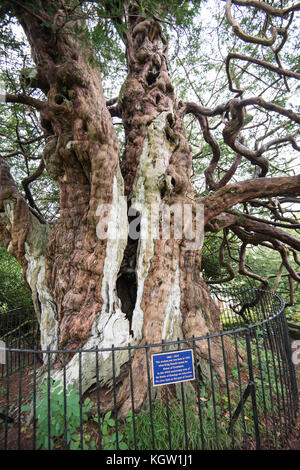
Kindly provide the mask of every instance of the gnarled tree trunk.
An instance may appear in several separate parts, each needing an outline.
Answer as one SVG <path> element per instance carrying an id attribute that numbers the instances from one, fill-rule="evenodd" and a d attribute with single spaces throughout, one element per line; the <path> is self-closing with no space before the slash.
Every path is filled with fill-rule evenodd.
<path id="1" fill-rule="evenodd" d="M 40 320 L 42 348 L 86 349 L 150 343 L 202 336 L 219 330 L 219 312 L 200 273 L 201 261 L 201 243 L 196 244 L 185 236 L 156 237 L 154 226 L 161 235 L 163 229 L 160 212 L 163 208 L 171 213 L 188 205 L 195 216 L 199 203 L 190 181 L 192 160 L 183 122 L 183 114 L 169 77 L 167 61 L 167 45 L 158 22 L 138 16 L 133 8 L 130 17 L 130 31 L 126 34 L 128 74 L 115 111 L 123 120 L 126 139 L 125 151 L 119 169 L 119 144 L 103 94 L 99 69 L 90 65 L 88 49 L 83 48 L 79 37 L 57 32 L 20 7 L 17 15 L 30 43 L 37 70 L 37 83 L 47 96 L 47 101 L 37 104 L 47 139 L 43 156 L 48 174 L 58 182 L 60 191 L 60 217 L 53 227 L 44 224 L 26 204 L 13 181 L 5 162 L 1 161 L 1 238 L 10 252 L 15 255 L 23 267 L 25 277 L 32 291 L 35 307 Z M 144 350 L 135 351 L 132 370 L 135 389 L 135 409 L 141 407 L 148 391 Z M 82 353 L 83 392 L 95 381 L 95 355 Z M 222 349 L 217 339 L 212 339 L 211 355 L 212 365 L 220 380 L 224 380 Z M 99 359 L 99 378 L 104 385 L 112 380 L 111 353 L 101 353 Z M 125 415 L 131 407 L 129 377 L 123 380 L 118 403 Z M 78 355 L 74 355 L 67 364 L 67 381 L 78 381 Z M 130 238 L 129 223 L 134 212 L 140 215 L 140 236 L 137 240 Z M 118 351 L 115 358 L 117 378 L 128 357 L 127 351 Z M 209 357 L 206 343 L 197 342 L 197 350 L 200 367 Z M 58 9 L 53 21 L 58 30 L 65 20 L 64 13 Z M 174 217 L 171 216 L 171 232 L 174 232 Z M 47 10 L 39 13 L 50 20 Z M 225 340 L 229 360 L 231 350 Z M 53 376 L 58 379 L 61 373 L 58 369 Z M 150 210 L 153 224 L 148 223 Z M 194 216 L 192 225 L 195 230 Z"/>
<path id="2" fill-rule="evenodd" d="M 297 148 L 293 135 L 273 140 L 253 151 L 247 148 L 240 133 L 244 126 L 246 106 L 253 104 L 287 117 L 296 123 L 300 118 L 292 111 L 258 97 L 246 99 L 236 98 L 211 110 L 194 103 L 178 103 L 168 72 L 167 44 L 158 21 L 140 16 L 134 1 L 124 2 L 129 27 L 125 34 L 128 74 L 115 107 L 108 108 L 102 90 L 100 69 L 94 65 L 93 53 L 85 41 L 84 23 L 71 18 L 80 7 L 72 2 L 35 0 L 31 2 L 2 2 L 1 12 L 10 11 L 19 20 L 29 41 L 36 68 L 35 85 L 43 91 L 48 100 L 41 101 L 29 95 L 6 95 L 7 101 L 34 106 L 39 112 L 46 139 L 43 158 L 48 174 L 58 182 L 60 194 L 60 218 L 51 226 L 22 197 L 4 159 L 0 157 L 0 237 L 7 249 L 22 265 L 40 323 L 42 348 L 73 350 L 80 348 L 89 349 L 151 344 L 181 338 L 189 339 L 216 332 L 220 329 L 219 312 L 201 275 L 201 256 L 203 228 L 216 232 L 230 227 L 242 242 L 239 271 L 245 274 L 245 248 L 248 243 L 266 242 L 280 252 L 284 264 L 295 281 L 300 277 L 288 262 L 284 242 L 296 251 L 299 243 L 291 234 L 227 210 L 236 204 L 264 197 L 300 195 L 300 175 L 265 179 L 269 162 L 261 155 L 271 146 L 288 140 Z M 208 190 L 214 191 L 199 200 L 190 182 L 192 159 L 183 121 L 186 113 L 191 113 L 199 120 L 205 141 L 211 146 L 213 156 L 205 174 Z M 214 172 L 221 156 L 221 149 L 209 128 L 208 117 L 224 114 L 223 140 L 236 154 L 235 160 L 220 181 L 215 181 Z M 131 406 L 130 385 L 127 366 L 128 354 L 125 348 L 114 352 L 115 376 L 118 383 L 118 405 L 125 416 Z M 197 342 L 197 359 L 203 379 L 209 359 L 221 384 L 224 380 L 222 345 L 216 338 L 211 338 L 211 359 L 206 341 Z M 132 363 L 135 409 L 141 408 L 148 389 L 145 352 L 142 348 L 135 351 Z M 86 391 L 95 380 L 96 354 L 81 353 L 82 391 Z M 243 156 L 261 169 L 258 176 L 247 181 L 230 183 Z M 99 378 L 104 386 L 112 381 L 112 353 L 99 352 Z M 78 382 L 80 355 L 69 353 L 66 379 L 72 383 Z M 122 118 L 125 131 L 125 150 L 122 159 L 111 116 Z M 52 356 L 53 378 L 62 378 L 60 356 Z M 229 367 L 233 355 L 230 343 L 223 338 Z M 265 62 L 268 68 L 281 74 L 286 72 Z M 287 12 L 271 9 L 270 13 L 284 17 Z M 103 1 L 101 5 L 109 10 L 115 3 Z M 117 24 L 123 19 L 108 12 Z M 138 237 L 134 231 L 138 224 L 141 229 Z M 220 260 L 224 264 L 221 243 Z M 243 90 L 235 90 L 239 97 Z"/>
<path id="3" fill-rule="evenodd" d="M 131 331 L 134 339 L 142 344 L 196 337 L 219 331 L 220 327 L 219 311 L 212 300 L 207 286 L 201 276 L 201 242 L 204 226 L 195 227 L 195 212 L 197 208 L 196 193 L 190 182 L 192 162 L 191 152 L 185 133 L 180 104 L 177 99 L 168 72 L 167 45 L 158 22 L 138 16 L 133 8 L 131 19 L 131 28 L 127 36 L 127 60 L 129 72 L 117 108 L 124 124 L 126 141 L 125 151 L 120 164 L 125 185 L 125 194 L 128 198 L 129 207 L 140 214 L 140 238 L 137 244 L 129 240 L 125 253 L 121 278 L 129 290 L 132 280 L 131 272 L 132 260 L 136 268 L 136 300 L 130 312 Z M 184 211 L 188 206 L 193 214 L 193 229 L 199 231 L 193 241 L 185 237 L 183 224 L 181 238 L 176 237 L 175 220 L 170 216 L 170 238 L 163 238 L 162 220 L 155 216 L 159 211 L 184 215 Z M 132 368 L 135 387 L 135 406 L 141 407 L 147 392 L 147 382 L 145 350 L 136 350 Z M 224 377 L 221 344 L 213 339 L 212 356 L 213 367 L 222 381 Z M 208 360 L 207 343 L 197 342 L 198 354 L 202 361 Z M 149 225 L 149 212 L 154 217 L 160 236 L 156 238 Z M 130 384 L 128 378 L 120 395 L 120 404 L 129 394 Z M 125 415 L 131 405 L 128 399 L 123 406 L 122 411 Z"/>

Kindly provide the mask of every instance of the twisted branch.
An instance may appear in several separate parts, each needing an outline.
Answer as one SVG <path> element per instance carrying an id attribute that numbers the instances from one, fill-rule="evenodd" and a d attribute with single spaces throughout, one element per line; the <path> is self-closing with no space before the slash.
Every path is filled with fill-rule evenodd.
<path id="1" fill-rule="evenodd" d="M 246 42 L 251 43 L 258 44 L 266 46 L 272 46 L 276 40 L 277 36 L 277 30 L 272 25 L 270 29 L 271 33 L 271 38 L 261 38 L 249 35 L 243 31 L 239 25 L 234 19 L 231 12 L 232 0 L 226 0 L 226 18 L 229 24 L 231 25 L 234 32 L 239 38 Z"/>

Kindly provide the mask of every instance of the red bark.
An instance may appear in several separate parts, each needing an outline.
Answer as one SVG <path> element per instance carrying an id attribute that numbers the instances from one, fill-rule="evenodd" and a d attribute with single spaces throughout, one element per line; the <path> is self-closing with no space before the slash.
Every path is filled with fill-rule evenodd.
<path id="1" fill-rule="evenodd" d="M 49 231 L 45 256 L 47 284 L 56 305 L 60 348 L 74 349 L 83 346 L 91 335 L 97 314 L 102 311 L 104 301 L 101 295 L 104 267 L 107 256 L 107 241 L 98 239 L 96 229 L 99 218 L 97 211 L 99 204 L 110 204 L 113 199 L 113 185 L 119 161 L 119 145 L 103 94 L 99 69 L 90 64 L 89 57 L 92 53 L 82 41 L 80 35 L 63 34 L 60 30 L 62 24 L 74 29 L 75 24 L 59 9 L 53 19 L 45 7 L 39 14 L 45 21 L 19 6 L 17 15 L 30 43 L 37 70 L 38 85 L 48 97 L 45 103 L 22 97 L 8 97 L 9 101 L 31 104 L 39 109 L 47 138 L 43 156 L 49 175 L 58 181 L 60 193 L 60 218 Z M 204 204 L 205 224 L 214 230 L 219 230 L 237 222 L 234 216 L 224 216 L 223 212 L 238 203 L 263 196 L 292 196 L 300 194 L 300 177 L 284 178 L 262 178 L 227 185 L 215 184 L 212 174 L 220 157 L 218 147 L 214 147 L 215 153 L 207 174 L 210 186 L 219 189 L 212 195 L 199 199 L 190 181 L 192 162 L 191 150 L 186 137 L 183 117 L 187 110 L 207 116 L 224 112 L 228 108 L 222 106 L 212 111 L 187 104 L 185 108 L 177 100 L 168 71 L 167 44 L 158 21 L 141 17 L 133 5 L 129 13 L 130 30 L 126 33 L 128 75 L 119 98 L 116 109 L 124 124 L 126 144 L 121 166 L 129 207 L 134 204 L 138 191 L 157 195 L 160 176 L 163 182 L 158 201 L 171 209 L 176 205 L 182 208 L 186 204 L 192 207 L 194 215 L 199 205 Z M 181 325 L 176 332 L 186 339 L 217 332 L 220 328 L 219 310 L 210 295 L 209 289 L 201 276 L 201 245 L 193 250 L 184 234 L 180 239 L 173 238 L 149 240 L 149 257 L 140 302 L 142 314 L 142 335 L 134 323 L 137 305 L 126 307 L 126 316 L 132 323 L 132 340 L 140 344 L 161 342 L 166 337 L 167 309 L 174 285 L 180 291 L 176 295 Z M 1 238 L 21 263 L 26 274 L 25 243 L 31 223 L 30 211 L 9 175 L 7 165 L 2 161 L 0 171 L 0 211 L 4 210 L 4 201 L 11 199 L 16 205 L 12 222 L 1 222 Z M 148 181 L 146 173 L 140 189 L 138 185 L 139 171 L 146 145 L 150 140 L 151 127 L 161 115 L 165 119 L 161 137 L 169 152 L 167 165 L 154 181 Z M 128 288 L 138 289 L 129 275 L 141 252 L 141 245 L 129 239 L 119 275 L 119 282 L 113 289 L 118 291 L 121 302 L 125 306 Z M 141 408 L 148 390 L 144 350 L 140 349 L 135 352 L 132 366 L 135 389 L 135 410 Z M 243 109 L 233 107 L 231 114 L 233 118 L 225 130 L 224 137 L 238 153 L 245 154 L 245 148 L 236 142 L 243 116 Z M 211 361 L 221 383 L 224 379 L 222 348 L 219 340 L 215 338 L 212 342 Z M 124 416 L 130 409 L 130 379 L 126 377 L 118 398 L 118 403 Z M 209 352 L 205 341 L 197 344 L 198 356 L 205 361 L 209 361 Z M 257 153 L 244 155 L 266 170 L 265 162 Z M 204 116 L 201 120 L 206 140 L 214 145 Z M 224 341 L 229 367 L 232 353 L 231 346 L 225 337 Z M 237 167 L 236 162 L 222 181 L 227 183 Z M 156 160 L 163 158 L 157 150 Z M 49 27 L 46 20 L 54 27 Z"/>
<path id="2" fill-rule="evenodd" d="M 46 253 L 48 285 L 56 303 L 60 330 L 59 347 L 76 348 L 84 344 L 88 336 L 97 311 L 101 310 L 102 303 L 101 292 L 101 281 L 106 250 L 106 242 L 97 238 L 95 229 L 98 221 L 96 214 L 98 204 L 111 202 L 113 181 L 119 156 L 119 146 L 110 115 L 105 105 L 99 69 L 89 64 L 88 55 L 92 53 L 88 48 L 83 47 L 80 36 L 68 34 L 56 34 L 49 28 L 42 25 L 40 20 L 21 9 L 18 15 L 31 47 L 33 57 L 36 63 L 39 86 L 47 93 L 47 105 L 40 109 L 42 122 L 47 123 L 47 144 L 43 153 L 48 173 L 58 181 L 60 192 L 60 218 L 49 233 Z M 65 20 L 64 12 L 58 10 L 55 20 L 58 26 Z M 41 14 L 52 21 L 46 8 Z M 75 23 L 69 22 L 68 27 L 73 28 Z"/>

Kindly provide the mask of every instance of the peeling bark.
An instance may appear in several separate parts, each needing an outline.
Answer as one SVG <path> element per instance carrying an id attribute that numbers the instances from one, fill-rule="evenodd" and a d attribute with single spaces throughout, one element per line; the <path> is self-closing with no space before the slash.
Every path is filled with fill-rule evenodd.
<path id="1" fill-rule="evenodd" d="M 104 301 L 102 283 L 107 247 L 106 240 L 99 240 L 95 233 L 98 220 L 97 211 L 99 204 L 110 204 L 113 199 L 114 180 L 117 171 L 119 147 L 110 117 L 105 105 L 99 70 L 89 64 L 88 57 L 89 51 L 83 49 L 78 38 L 67 35 L 55 35 L 26 12 L 22 12 L 19 18 L 29 41 L 36 61 L 38 80 L 47 91 L 47 108 L 41 111 L 42 120 L 49 122 L 53 133 L 49 133 L 44 153 L 44 158 L 49 174 L 58 181 L 60 192 L 60 218 L 48 235 L 45 266 L 47 281 L 56 303 L 60 335 L 59 346 L 74 349 L 86 343 L 98 312 L 102 311 Z M 53 52 L 53 40 L 57 43 Z"/>
<path id="2" fill-rule="evenodd" d="M 1 202 L 5 208 L 5 219 L 1 224 L 1 237 L 8 248 L 20 262 L 32 291 L 35 305 L 41 318 L 42 342 L 43 347 L 74 349 L 89 344 L 90 339 L 94 345 L 111 346 L 112 342 L 117 345 L 129 340 L 129 326 L 124 314 L 118 309 L 113 310 L 116 280 L 126 243 L 127 235 L 112 241 L 98 238 L 97 227 L 100 218 L 99 207 L 104 204 L 111 204 L 107 229 L 114 228 L 116 211 L 119 211 L 119 224 L 126 229 L 127 223 L 126 211 L 118 209 L 123 192 L 122 177 L 118 168 L 119 145 L 102 91 L 101 76 L 98 68 L 90 65 L 89 54 L 92 54 L 77 35 L 56 34 L 36 17 L 20 7 L 17 11 L 17 15 L 30 43 L 37 70 L 36 75 L 37 84 L 47 95 L 47 102 L 40 107 L 41 121 L 45 129 L 46 143 L 43 156 L 49 176 L 57 180 L 60 191 L 60 218 L 54 226 L 45 228 L 40 238 L 35 235 L 40 232 L 41 224 L 31 218 L 30 210 L 25 201 L 19 194 L 13 181 L 7 177 L 4 161 L 1 170 Z M 52 21 L 46 7 L 41 16 Z M 64 13 L 60 11 L 55 21 L 64 21 Z M 13 211 L 9 199 L 13 198 Z M 70 20 L 69 28 L 75 26 Z"/>
<path id="3" fill-rule="evenodd" d="M 190 338 L 216 332 L 220 327 L 218 310 L 201 275 L 201 246 L 192 250 L 188 236 L 163 238 L 160 212 L 163 206 L 171 211 L 189 205 L 194 215 L 199 202 L 190 181 L 192 162 L 191 150 L 186 138 L 182 115 L 168 72 L 167 47 L 159 22 L 138 16 L 133 8 L 130 14 L 130 31 L 126 34 L 128 74 L 117 105 L 124 124 L 126 145 L 119 170 L 119 147 L 110 114 L 103 96 L 99 69 L 89 65 L 88 51 L 82 46 L 78 37 L 55 33 L 38 19 L 20 7 L 18 16 L 30 43 L 37 69 L 36 78 L 40 88 L 47 94 L 47 103 L 40 108 L 41 119 L 45 126 L 46 143 L 43 155 L 47 171 L 58 183 L 60 191 L 60 217 L 54 227 L 43 226 L 33 215 L 7 175 L 5 164 L 1 165 L 1 207 L 5 210 L 1 223 L 1 237 L 22 265 L 40 315 L 43 347 L 72 349 L 107 348 L 132 344 L 144 345 L 180 338 Z M 144 349 L 135 351 L 132 368 L 135 391 L 135 410 L 142 408 L 148 388 Z M 116 379 L 121 382 L 118 404 L 124 416 L 131 408 L 129 377 L 120 376 L 128 359 L 128 351 L 117 351 L 115 355 Z M 81 353 L 83 393 L 95 380 L 96 354 Z M 99 357 L 99 379 L 103 385 L 110 385 L 113 376 L 111 352 L 100 352 Z M 140 213 L 141 236 L 137 241 L 129 238 L 125 195 L 128 199 L 129 210 Z M 211 354 L 213 366 L 222 384 L 224 380 L 221 344 L 214 338 Z M 68 383 L 78 384 L 80 355 L 69 354 L 66 372 Z M 209 357 L 207 344 L 197 343 L 198 362 L 204 377 Z M 131 305 L 125 311 L 126 283 L 130 281 L 135 276 Z M 52 373 L 55 380 L 62 377 L 58 358 Z M 99 236 L 104 223 L 108 238 Z M 101 205 L 109 205 L 106 214 L 101 213 Z M 63 12 L 59 12 L 56 21 L 64 21 Z M 230 344 L 225 343 L 228 359 L 231 351 Z M 209 201 L 212 213 L 216 210 L 214 201 Z M 149 224 L 148 212 L 151 208 L 152 225 Z M 171 233 L 176 228 L 171 217 Z M 47 17 L 46 9 L 41 15 Z"/>
<path id="4" fill-rule="evenodd" d="M 1 190 L 0 201 L 0 226 L 1 230 L 0 234 L 1 240 L 7 249 L 19 262 L 23 269 L 24 277 L 26 283 L 31 290 L 34 305 L 40 325 L 41 337 L 41 345 L 43 349 L 50 347 L 54 350 L 58 345 L 58 328 L 56 312 L 56 304 L 47 285 L 45 274 L 45 257 L 47 236 L 49 229 L 47 225 L 41 224 L 37 217 L 32 213 L 25 200 L 19 192 L 10 173 L 9 168 L 5 160 L 1 158 L 0 163 L 0 186 Z"/>
<path id="5" fill-rule="evenodd" d="M 141 345 L 159 343 L 163 341 L 202 336 L 220 330 L 219 312 L 209 293 L 209 289 L 201 277 L 201 249 L 191 250 L 185 237 L 165 239 L 151 235 L 147 222 L 146 210 L 151 207 L 156 215 L 164 204 L 172 210 L 175 206 L 182 208 L 186 203 L 195 210 L 197 203 L 195 192 L 190 183 L 192 160 L 191 151 L 186 138 L 184 125 L 181 116 L 181 110 L 170 81 L 167 66 L 167 48 L 159 23 L 132 15 L 131 22 L 131 31 L 127 36 L 129 73 L 124 85 L 118 107 L 121 112 L 125 130 L 126 144 L 121 167 L 125 183 L 125 194 L 129 196 L 130 206 L 141 213 L 141 237 L 136 247 L 137 300 L 132 316 L 133 340 L 139 340 Z M 148 390 L 145 349 L 135 351 L 132 368 L 133 373 L 135 409 L 139 409 L 143 406 Z M 127 377 L 120 392 L 118 400 L 121 415 L 125 415 L 131 410 L 130 381 Z M 221 344 L 215 339 L 212 350 L 213 366 L 222 384 L 224 374 Z M 200 343 L 197 348 L 199 362 L 206 370 L 209 357 L 207 345 Z M 157 217 L 156 227 L 161 236 L 162 227 Z M 171 233 L 174 229 L 174 222 L 171 222 Z M 230 358 L 230 345 L 226 343 Z"/>

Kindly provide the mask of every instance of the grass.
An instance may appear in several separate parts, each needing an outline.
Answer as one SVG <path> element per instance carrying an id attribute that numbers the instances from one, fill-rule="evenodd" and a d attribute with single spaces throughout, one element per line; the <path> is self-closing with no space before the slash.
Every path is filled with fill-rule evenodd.
<path id="1" fill-rule="evenodd" d="M 224 414 L 222 417 L 222 409 L 218 404 L 216 407 L 216 425 L 212 401 L 208 399 L 201 407 L 201 418 L 199 412 L 198 407 L 190 403 L 186 402 L 184 411 L 181 403 L 175 400 L 169 404 L 169 418 L 168 416 L 167 409 L 162 402 L 155 403 L 152 409 L 152 420 L 149 413 L 145 412 L 139 413 L 136 417 L 135 423 L 136 431 L 136 439 L 134 439 L 133 425 L 125 424 L 124 429 L 125 441 L 130 449 L 146 450 L 159 449 L 159 450 L 206 449 L 212 450 L 217 449 L 231 449 L 231 437 L 228 433 L 228 428 L 229 420 Z M 241 443 L 238 438 L 235 444 L 239 446 Z M 216 440 L 216 430 L 218 434 L 218 438 Z M 154 437 L 152 434 L 152 426 Z"/>

